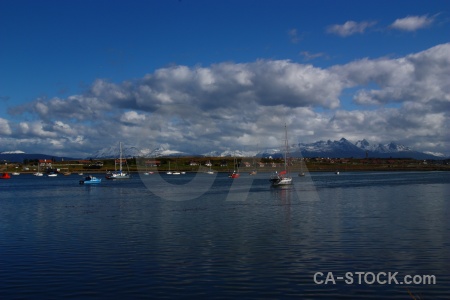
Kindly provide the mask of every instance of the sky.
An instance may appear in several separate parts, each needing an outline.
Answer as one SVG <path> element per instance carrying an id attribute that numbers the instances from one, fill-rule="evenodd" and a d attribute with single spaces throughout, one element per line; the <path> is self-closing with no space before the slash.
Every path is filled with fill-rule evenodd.
<path id="1" fill-rule="evenodd" d="M 345 138 L 353 142 L 364 139 L 372 143 L 396 142 L 417 150 L 450 155 L 450 2 L 445 0 L 416 1 L 276 0 L 219 0 L 211 1 L 189 0 L 142 1 L 92 0 L 0 0 L 0 152 L 20 150 L 25 152 L 77 157 L 86 157 L 100 149 L 122 143 L 143 148 L 164 148 L 193 153 L 233 150 L 247 151 L 281 147 L 286 123 L 290 144 Z"/>

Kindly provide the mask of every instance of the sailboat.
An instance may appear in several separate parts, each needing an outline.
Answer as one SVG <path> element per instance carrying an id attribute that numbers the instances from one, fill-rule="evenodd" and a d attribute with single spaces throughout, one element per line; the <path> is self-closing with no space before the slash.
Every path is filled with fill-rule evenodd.
<path id="1" fill-rule="evenodd" d="M 214 174 L 214 172 L 211 167 L 212 167 L 212 166 L 211 162 L 208 162 L 209 166 L 209 170 L 205 173 L 212 175 Z"/>
<path id="2" fill-rule="evenodd" d="M 124 172 L 122 166 L 123 168 L 122 159 L 122 144 L 120 141 L 119 146 L 120 155 L 119 162 L 119 170 L 117 170 L 117 160 L 115 163 L 115 171 L 113 172 L 111 172 L 106 175 L 106 179 L 127 179 L 131 178 L 131 174 L 130 176 L 129 171 L 128 172 Z"/>
<path id="3" fill-rule="evenodd" d="M 303 177 L 301 176 L 305 176 L 305 174 L 303 170 L 303 165 L 301 164 L 305 163 L 301 161 L 300 164 L 300 171 L 298 175 L 298 176 Z"/>
<path id="4" fill-rule="evenodd" d="M 284 170 L 279 172 L 275 172 L 275 174 L 273 174 L 269 180 L 273 186 L 289 185 L 292 184 L 292 177 L 288 176 L 287 159 L 288 146 L 287 129 L 286 124 L 285 126 L 285 134 L 284 149 L 285 147 L 284 154 Z"/>
<path id="5" fill-rule="evenodd" d="M 229 174 L 229 176 L 227 177 L 234 179 L 239 178 L 240 174 L 239 173 L 239 166 L 235 155 L 234 158 L 234 168 L 235 168 L 233 172 L 234 173 Z"/>
<path id="6" fill-rule="evenodd" d="M 172 175 L 179 175 L 183 174 L 183 173 L 179 171 L 178 165 L 178 161 L 176 159 L 176 170 L 172 172 Z"/>
<path id="7" fill-rule="evenodd" d="M 39 177 L 45 175 L 41 172 L 40 171 L 40 164 L 38 161 L 38 171 L 32 175 L 37 176 Z"/>
<path id="8" fill-rule="evenodd" d="M 249 174 L 250 175 L 256 175 L 257 173 L 255 161 L 255 159 L 253 156 L 253 163 L 252 161 L 253 169 Z"/>
<path id="9" fill-rule="evenodd" d="M 170 175 L 174 174 L 173 173 L 170 168 L 170 159 L 169 161 L 169 167 L 167 172 L 166 173 L 166 174 Z"/>
<path id="10" fill-rule="evenodd" d="M 0 177 L 0 179 L 10 179 L 11 178 L 9 174 L 6 172 L 4 172 Z"/>

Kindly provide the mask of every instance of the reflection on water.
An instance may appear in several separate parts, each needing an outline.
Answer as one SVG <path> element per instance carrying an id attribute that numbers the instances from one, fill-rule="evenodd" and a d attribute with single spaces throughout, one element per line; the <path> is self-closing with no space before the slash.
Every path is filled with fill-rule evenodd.
<path id="1" fill-rule="evenodd" d="M 450 204 L 449 174 L 435 172 L 413 173 L 345 173 L 339 175 L 320 173 L 294 179 L 294 185 L 274 188 L 269 185 L 266 174 L 233 180 L 220 173 L 213 180 L 192 174 L 173 178 L 163 174 L 159 179 L 148 175 L 144 182 L 138 176 L 126 181 L 106 181 L 97 186 L 79 186 L 77 177 L 40 178 L 25 175 L 0 183 L 0 288 L 2 299 L 21 298 L 168 298 L 191 297 L 214 298 L 343 298 L 409 298 L 408 290 L 427 299 L 449 298 L 450 245 L 448 241 Z M 333 272 L 338 276 L 357 271 L 372 272 L 398 272 L 402 275 L 433 274 L 438 278 L 436 285 L 346 285 L 343 281 L 333 285 L 316 285 L 312 276 L 317 272 Z M 182 191 L 193 199 L 183 196 L 184 201 L 172 201 L 164 196 L 183 195 Z M 207 183 L 211 186 L 197 197 L 192 197 L 193 191 L 201 191 Z"/>

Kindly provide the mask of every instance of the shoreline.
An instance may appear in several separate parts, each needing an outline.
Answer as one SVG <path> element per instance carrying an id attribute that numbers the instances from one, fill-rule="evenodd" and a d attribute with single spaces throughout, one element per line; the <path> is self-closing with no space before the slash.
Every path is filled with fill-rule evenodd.
<path id="1" fill-rule="evenodd" d="M 325 168 L 309 169 L 301 171 L 302 170 L 293 170 L 289 173 L 301 173 L 299 172 L 308 173 L 333 173 L 337 172 L 341 173 L 358 172 L 426 172 L 443 172 L 450 171 L 450 167 L 444 168 L 439 168 L 432 167 L 428 168 L 363 168 L 346 169 L 332 168 Z M 57 173 L 64 176 L 77 175 L 81 176 L 91 174 L 105 174 L 108 172 L 105 170 L 73 170 L 70 175 L 65 175 L 61 172 Z M 179 170 L 188 173 L 205 173 L 204 171 L 186 170 Z M 36 171 L 13 171 L 22 174 L 32 174 L 36 173 Z M 258 173 L 272 173 L 277 170 L 257 170 Z M 211 169 L 216 173 L 227 174 L 231 171 L 217 170 Z M 252 170 L 240 170 L 239 174 L 249 174 Z M 166 173 L 169 170 L 157 170 L 152 172 L 162 174 Z M 146 171 L 134 170 L 130 170 L 129 173 L 143 173 Z M 3 169 L 0 173 L 14 173 L 11 171 L 3 171 Z M 79 173 L 83 173 L 83 175 L 79 175 Z M 41 172 L 45 174 L 45 172 Z"/>

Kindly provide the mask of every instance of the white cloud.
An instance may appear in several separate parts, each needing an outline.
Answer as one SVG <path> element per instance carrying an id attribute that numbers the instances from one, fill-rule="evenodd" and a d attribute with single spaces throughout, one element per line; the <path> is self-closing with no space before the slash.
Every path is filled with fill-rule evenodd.
<path id="1" fill-rule="evenodd" d="M 430 17 L 426 15 L 422 15 L 424 16 L 409 16 L 404 18 L 398 19 L 397 19 L 392 23 L 390 27 L 394 29 L 406 31 L 415 31 L 419 29 L 425 28 L 429 26 L 433 23 L 434 19 L 433 17 Z"/>
<path id="2" fill-rule="evenodd" d="M 120 118 L 120 121 L 125 123 L 138 125 L 139 124 L 146 120 L 146 116 L 144 114 L 140 114 L 135 111 L 127 111 L 122 114 Z"/>
<path id="3" fill-rule="evenodd" d="M 22 150 L 25 146 L 44 149 L 43 152 L 66 151 L 89 154 L 105 146 L 113 145 L 120 140 L 129 144 L 140 144 L 146 147 L 166 144 L 173 150 L 202 153 L 217 150 L 233 149 L 250 150 L 279 146 L 282 141 L 283 126 L 287 122 L 291 142 L 311 142 L 322 139 L 337 139 L 344 137 L 353 140 L 365 138 L 379 142 L 394 140 L 430 151 L 448 153 L 450 148 L 448 137 L 450 102 L 450 88 L 447 81 L 450 76 L 450 44 L 442 44 L 421 52 L 397 58 L 363 59 L 325 69 L 306 64 L 300 64 L 285 60 L 263 60 L 247 63 L 220 63 L 205 67 L 174 66 L 160 69 L 137 80 L 117 84 L 98 79 L 84 94 L 64 98 L 40 99 L 13 109 L 16 114 L 29 112 L 34 120 L 16 124 L 0 119 L 0 133 L 13 135 Z M 354 105 L 351 110 L 345 110 L 341 96 L 348 91 L 353 91 Z M 424 148 L 435 144 L 435 149 Z"/>
<path id="4" fill-rule="evenodd" d="M 297 44 L 300 40 L 300 36 L 299 38 L 298 32 L 296 28 L 293 28 L 288 31 L 288 34 L 292 43 Z"/>
<path id="5" fill-rule="evenodd" d="M 425 51 L 410 55 L 397 59 L 382 59 L 374 60 L 364 59 L 340 66 L 336 66 L 332 68 L 336 73 L 347 79 L 349 86 L 363 86 L 371 83 L 376 85 L 378 89 L 360 89 L 355 95 L 354 99 L 357 104 L 376 104 L 417 102 L 428 103 L 437 110 L 441 110 L 445 105 L 449 105 L 450 99 L 450 87 L 447 82 L 450 77 L 450 43 L 436 46 Z"/>
<path id="6" fill-rule="evenodd" d="M 10 135 L 12 133 L 8 120 L 1 118 L 0 119 L 0 134 L 5 135 Z"/>
<path id="7" fill-rule="evenodd" d="M 377 23 L 373 21 L 354 22 L 356 21 L 348 21 L 341 25 L 339 24 L 331 25 L 327 28 L 327 32 L 333 34 L 339 35 L 340 36 L 345 37 L 359 33 L 361 34 L 365 32 L 365 30 L 375 25 Z"/>

